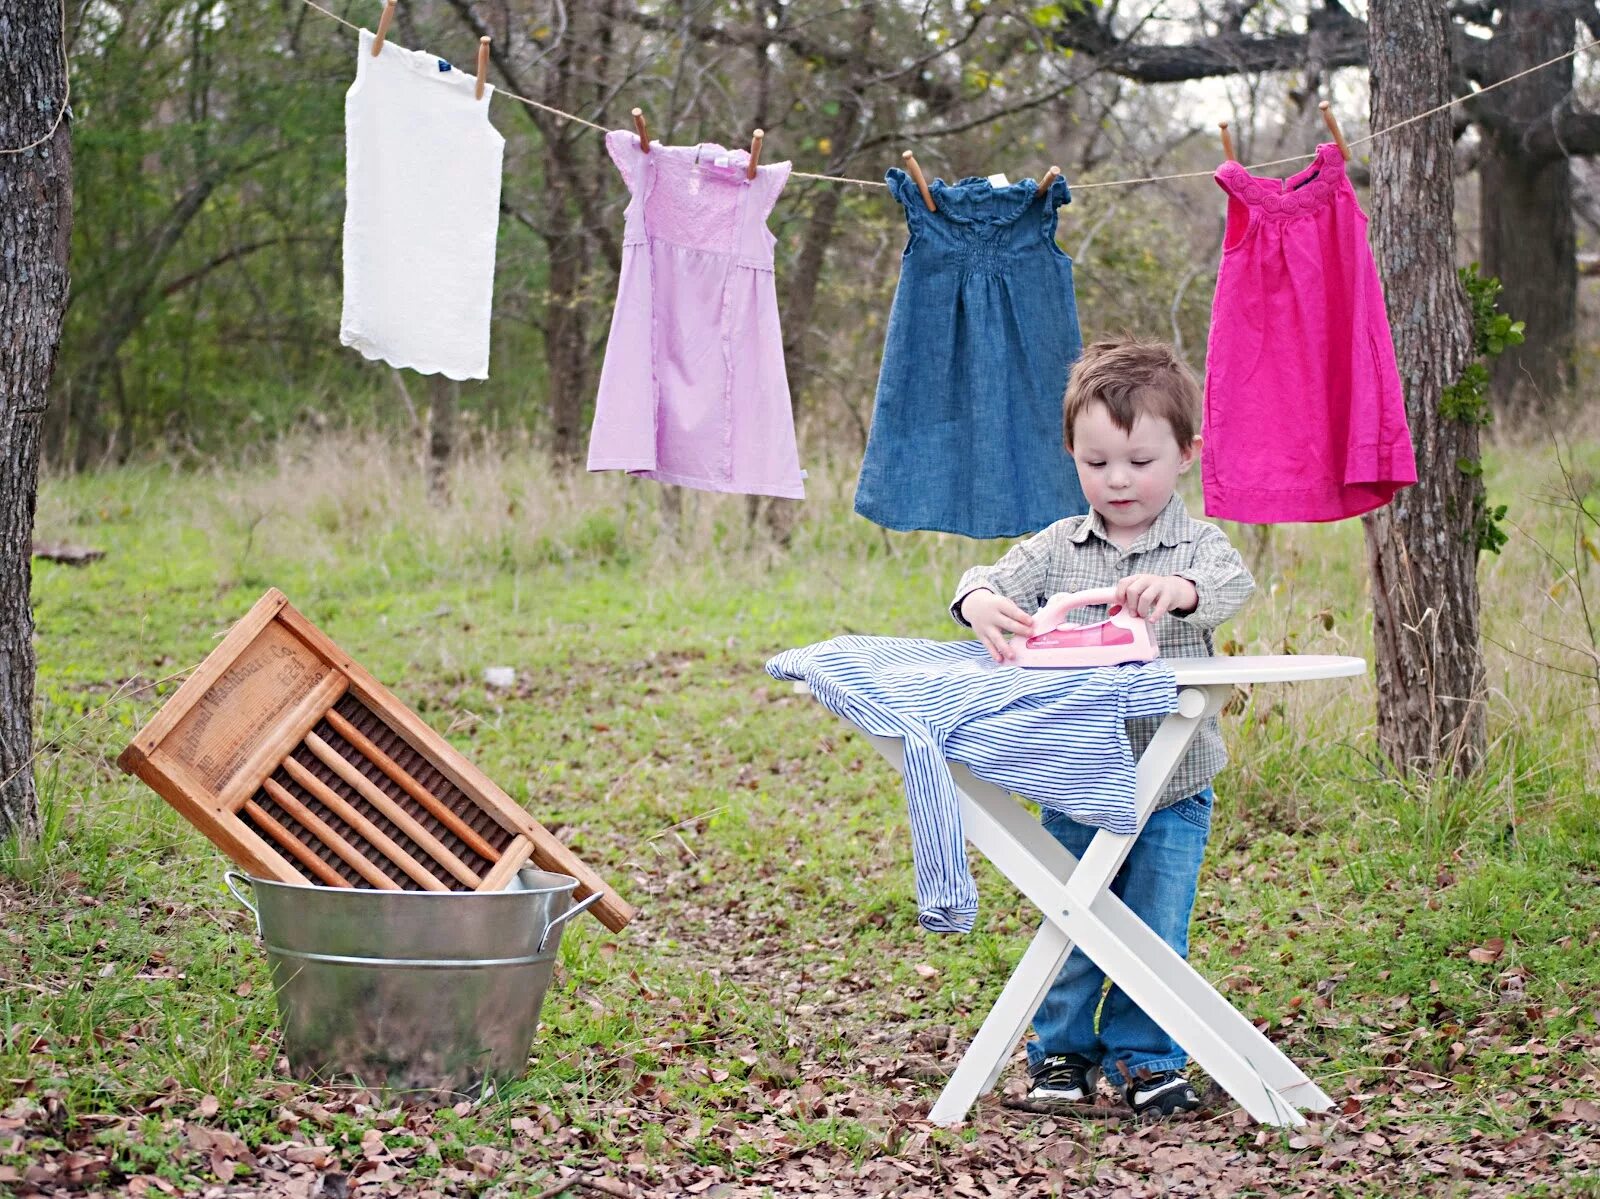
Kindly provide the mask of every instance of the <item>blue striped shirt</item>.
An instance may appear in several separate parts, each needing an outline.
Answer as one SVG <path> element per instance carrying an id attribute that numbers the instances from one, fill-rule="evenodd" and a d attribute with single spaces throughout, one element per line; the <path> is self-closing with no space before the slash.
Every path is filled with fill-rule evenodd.
<path id="1" fill-rule="evenodd" d="M 1124 834 L 1137 831 L 1134 797 L 1135 759 L 1125 726 L 1129 718 L 1161 716 L 1176 707 L 1175 676 L 1164 662 L 1075 670 L 1033 670 L 995 664 L 980 643 L 865 636 L 847 636 L 777 654 L 765 667 L 775 679 L 803 681 L 824 706 L 874 735 L 904 739 L 904 787 L 911 829 L 919 923 L 930 932 L 967 932 L 973 927 L 977 906 L 976 886 L 969 871 L 956 792 L 946 761 L 962 763 L 981 779 L 1029 797 L 1080 822 Z"/>

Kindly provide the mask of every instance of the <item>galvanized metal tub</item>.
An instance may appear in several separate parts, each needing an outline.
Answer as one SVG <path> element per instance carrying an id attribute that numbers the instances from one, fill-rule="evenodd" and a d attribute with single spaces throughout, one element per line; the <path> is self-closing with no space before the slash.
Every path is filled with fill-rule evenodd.
<path id="1" fill-rule="evenodd" d="M 351 1082 L 376 1090 L 450 1102 L 480 1097 L 489 1081 L 514 1079 L 524 1073 L 563 925 L 600 896 L 572 905 L 575 878 L 528 868 L 519 872 L 514 888 L 496 892 L 429 892 L 334 888 L 274 882 L 230 871 L 224 876 L 230 891 L 256 915 L 258 932 L 267 949 L 290 1068 L 296 1076 L 323 1082 Z M 256 902 L 252 903 L 235 884 L 248 882 Z"/>

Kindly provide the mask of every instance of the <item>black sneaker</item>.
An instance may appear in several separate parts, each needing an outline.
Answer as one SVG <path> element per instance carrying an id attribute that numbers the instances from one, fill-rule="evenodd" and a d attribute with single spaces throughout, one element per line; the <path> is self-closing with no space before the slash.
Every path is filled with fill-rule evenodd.
<path id="1" fill-rule="evenodd" d="M 1029 1066 L 1030 1087 L 1024 1102 L 1032 1110 L 1086 1106 L 1094 1104 L 1096 1082 L 1101 1073 L 1098 1066 L 1079 1054 L 1050 1055 Z"/>
<path id="2" fill-rule="evenodd" d="M 1125 1091 L 1127 1103 L 1136 1115 L 1164 1118 L 1183 1112 L 1191 1111 L 1200 1107 L 1200 1101 L 1188 1079 L 1178 1071 L 1152 1072 L 1141 1070 Z"/>

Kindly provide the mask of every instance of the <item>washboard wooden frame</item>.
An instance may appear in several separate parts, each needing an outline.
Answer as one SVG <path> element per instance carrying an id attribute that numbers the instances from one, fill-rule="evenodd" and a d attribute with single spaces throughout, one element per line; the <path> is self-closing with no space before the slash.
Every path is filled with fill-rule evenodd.
<path id="1" fill-rule="evenodd" d="M 142 779 L 243 869 L 265 879 L 340 887 L 450 891 L 500 889 L 526 863 L 577 878 L 576 898 L 602 893 L 590 910 L 611 930 L 620 931 L 635 911 L 579 858 L 302 615 L 274 587 L 256 603 L 117 758 L 120 767 Z"/>

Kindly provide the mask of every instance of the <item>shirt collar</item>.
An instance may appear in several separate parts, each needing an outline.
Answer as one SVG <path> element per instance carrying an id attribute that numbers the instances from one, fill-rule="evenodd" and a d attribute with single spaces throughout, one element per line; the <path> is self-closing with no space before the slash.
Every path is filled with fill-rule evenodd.
<path id="1" fill-rule="evenodd" d="M 1153 545 L 1175 546 L 1192 539 L 1188 527 L 1190 523 L 1185 504 L 1176 491 L 1152 524 L 1124 553 L 1130 553 L 1149 548 Z M 1091 509 L 1088 517 L 1071 536 L 1073 543 L 1082 544 L 1092 535 L 1114 546 L 1099 511 Z"/>

